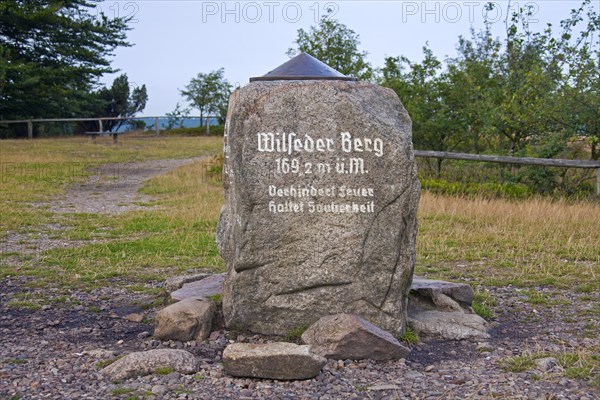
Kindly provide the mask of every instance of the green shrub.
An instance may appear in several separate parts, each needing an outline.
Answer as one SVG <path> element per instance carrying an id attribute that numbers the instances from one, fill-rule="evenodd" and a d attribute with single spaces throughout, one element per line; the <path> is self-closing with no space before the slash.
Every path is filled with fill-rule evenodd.
<path id="1" fill-rule="evenodd" d="M 405 330 L 404 334 L 398 337 L 398 340 L 402 341 L 410 345 L 419 343 L 420 339 L 417 332 L 414 330 L 409 326 L 407 326 Z"/>
<path id="2" fill-rule="evenodd" d="M 475 196 L 491 198 L 498 198 L 521 199 L 529 197 L 534 193 L 526 186 L 519 183 L 500 183 L 490 182 L 486 183 L 468 182 L 450 182 L 439 179 L 422 179 L 421 184 L 423 189 L 434 193 L 450 195 L 456 195 Z"/>
<path id="3" fill-rule="evenodd" d="M 286 342 L 295 342 L 299 341 L 303 333 L 308 329 L 309 325 L 305 324 L 307 325 L 302 325 L 292 329 L 286 333 L 285 338 Z"/>
<path id="4" fill-rule="evenodd" d="M 187 128 L 181 127 L 183 128 L 174 128 L 166 130 L 161 131 L 160 135 L 169 136 L 206 136 L 206 127 L 193 127 Z M 217 126 L 210 126 L 210 135 L 215 136 L 223 136 L 224 132 L 224 126 L 219 125 Z"/>
<path id="5" fill-rule="evenodd" d="M 491 295 L 488 291 L 475 291 L 474 296 L 472 307 L 476 314 L 487 320 L 495 318 L 495 314 L 491 308 L 492 307 L 497 305 L 497 302 Z"/>

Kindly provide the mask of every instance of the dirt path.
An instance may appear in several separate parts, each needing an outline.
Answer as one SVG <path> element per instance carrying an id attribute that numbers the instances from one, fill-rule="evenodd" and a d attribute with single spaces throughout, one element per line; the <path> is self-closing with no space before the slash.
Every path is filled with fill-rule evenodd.
<path id="1" fill-rule="evenodd" d="M 104 165 L 97 168 L 94 173 L 86 182 L 74 184 L 67 189 L 65 197 L 54 201 L 51 206 L 53 212 L 98 213 L 116 214 L 137 209 L 147 208 L 139 203 L 148 203 L 153 197 L 139 193 L 144 181 L 154 176 L 166 173 L 181 166 L 202 159 L 198 158 L 163 160 L 110 164 Z"/>
<path id="2" fill-rule="evenodd" d="M 150 208 L 143 204 L 149 202 L 154 198 L 139 192 L 146 180 L 154 176 L 164 174 L 179 167 L 202 159 L 202 157 L 195 158 L 158 160 L 138 162 L 107 164 L 95 168 L 92 175 L 85 182 L 72 184 L 66 190 L 63 196 L 54 199 L 49 202 L 35 203 L 35 207 L 48 207 L 52 211 L 58 213 L 68 213 L 117 214 L 129 211 Z M 21 257 L 27 255 L 35 257 L 45 251 L 56 248 L 74 247 L 99 242 L 101 238 L 88 241 L 66 240 L 61 233 L 70 228 L 57 224 L 44 224 L 24 232 L 7 232 L 6 236 L 0 238 L 0 253 L 15 253 Z M 0 258 L 0 263 L 15 262 L 14 257 Z"/>

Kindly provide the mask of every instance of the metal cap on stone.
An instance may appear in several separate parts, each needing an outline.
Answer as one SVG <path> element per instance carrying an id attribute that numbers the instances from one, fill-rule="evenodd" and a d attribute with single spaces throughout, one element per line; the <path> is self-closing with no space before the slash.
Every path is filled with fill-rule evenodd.
<path id="1" fill-rule="evenodd" d="M 316 58 L 306 53 L 301 53 L 263 76 L 259 77 L 253 77 L 249 79 L 250 82 L 259 81 L 294 80 L 330 80 L 353 81 L 357 81 L 357 77 L 349 77 L 332 68 Z"/>

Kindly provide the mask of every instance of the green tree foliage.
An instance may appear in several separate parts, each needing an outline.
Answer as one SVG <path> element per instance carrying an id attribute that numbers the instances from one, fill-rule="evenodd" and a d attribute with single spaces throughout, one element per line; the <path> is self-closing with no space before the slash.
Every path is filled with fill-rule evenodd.
<path id="1" fill-rule="evenodd" d="M 176 127 L 183 128 L 184 119 L 189 115 L 189 109 L 187 108 L 183 109 L 179 102 L 178 102 L 172 112 L 166 112 L 167 120 L 167 125 L 166 129 L 168 130 L 172 129 Z"/>
<path id="2" fill-rule="evenodd" d="M 108 18 L 104 15 L 96 16 L 95 3 L 87 0 L 37 1 L 3 0 L 0 4 L 0 115 L 4 119 L 66 117 L 88 116 L 89 112 L 98 106 L 98 99 L 93 93 L 102 74 L 114 72 L 110 65 L 109 58 L 116 47 L 130 45 L 126 40 L 128 18 Z"/>
<path id="3" fill-rule="evenodd" d="M 148 98 L 145 85 L 130 90 L 128 78 L 126 74 L 120 74 L 113 82 L 110 88 L 106 87 L 99 90 L 97 94 L 101 102 L 99 109 L 95 112 L 94 116 L 105 117 L 132 117 L 145 108 Z M 117 130 L 124 124 L 129 123 L 125 120 L 108 120 L 104 122 L 104 131 L 110 131 Z"/>
<path id="4" fill-rule="evenodd" d="M 585 0 L 580 8 L 572 11 L 571 17 L 562 22 L 563 33 L 557 39 L 549 26 L 542 32 L 532 32 L 528 25 L 532 10 L 527 7 L 516 10 L 506 25 L 505 40 L 493 39 L 489 23 L 482 32 L 472 32 L 470 38 L 459 37 L 457 57 L 447 59 L 444 66 L 426 46 L 422 63 L 413 63 L 402 57 L 388 57 L 381 71 L 380 83 L 395 90 L 404 102 L 413 120 L 414 143 L 419 149 L 456 150 L 550 157 L 556 157 L 568 150 L 568 141 L 575 136 L 584 138 L 592 145 L 590 157 L 597 159 L 600 152 L 598 130 L 600 126 L 600 40 L 600 21 L 589 0 Z M 489 3 L 488 8 L 493 8 L 495 3 Z"/>
<path id="5" fill-rule="evenodd" d="M 205 117 L 206 130 L 206 134 L 209 135 L 209 117 L 216 116 L 221 120 L 224 119 L 224 114 L 226 111 L 229 97 L 231 93 L 231 85 L 224 77 L 224 68 L 207 73 L 199 73 L 185 86 L 185 90 L 180 90 L 181 95 L 189 102 L 192 107 L 199 110 L 201 122 Z"/>
<path id="6" fill-rule="evenodd" d="M 396 91 L 409 111 L 413 121 L 413 131 L 419 133 L 414 135 L 414 144 L 418 148 L 440 151 L 450 151 L 458 149 L 463 138 L 463 132 L 453 119 L 453 111 L 446 102 L 447 93 L 450 89 L 447 81 L 444 76 L 440 75 L 442 64 L 426 45 L 423 49 L 424 58 L 421 63 L 413 63 L 404 57 L 390 57 L 386 58 L 383 70 L 384 82 L 390 87 Z M 439 158 L 437 167 L 438 175 L 441 167 L 442 160 Z"/>
<path id="7" fill-rule="evenodd" d="M 291 57 L 301 52 L 307 53 L 315 57 L 331 67 L 346 75 L 356 77 L 362 80 L 370 80 L 373 75 L 373 71 L 369 63 L 365 61 L 368 52 L 357 50 L 360 44 L 359 37 L 354 31 L 338 21 L 331 18 L 329 14 L 325 14 L 320 20 L 317 26 L 311 26 L 308 32 L 303 29 L 298 30 L 295 42 L 297 48 L 291 48 L 287 51 L 287 55 Z"/>
<path id="8" fill-rule="evenodd" d="M 570 17 L 562 22 L 563 32 L 559 41 L 553 43 L 557 49 L 562 50 L 556 55 L 555 60 L 563 72 L 560 81 L 560 89 L 557 94 L 554 111 L 556 120 L 569 135 L 583 138 L 591 141 L 591 159 L 600 160 L 600 17 L 591 5 L 591 0 L 587 0 L 577 9 L 573 10 Z M 573 40 L 574 29 L 581 23 L 586 24 L 577 37 Z"/>

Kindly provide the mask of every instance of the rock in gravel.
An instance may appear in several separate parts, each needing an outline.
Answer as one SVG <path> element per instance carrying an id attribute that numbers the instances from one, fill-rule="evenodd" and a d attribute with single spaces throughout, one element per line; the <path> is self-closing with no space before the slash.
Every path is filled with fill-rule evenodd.
<path id="1" fill-rule="evenodd" d="M 100 348 L 99 349 L 87 350 L 83 351 L 81 355 L 89 355 L 93 357 L 100 358 L 109 358 L 113 357 L 118 353 L 113 350 L 109 350 Z"/>
<path id="2" fill-rule="evenodd" d="M 164 385 L 154 385 L 151 390 L 151 391 L 153 394 L 161 396 L 167 393 L 168 392 L 168 388 Z"/>
<path id="3" fill-rule="evenodd" d="M 160 340 L 174 340 L 184 342 L 194 340 L 202 341 L 208 337 L 211 331 L 212 323 L 216 310 L 216 306 L 214 302 L 209 300 L 199 300 L 190 298 L 168 306 L 156 314 L 155 319 L 155 326 L 154 337 Z"/>
<path id="4" fill-rule="evenodd" d="M 384 360 L 405 358 L 410 353 L 410 349 L 401 344 L 392 334 L 383 330 L 355 315 L 345 314 L 339 314 L 322 317 L 305 331 L 301 338 L 303 343 L 311 345 L 313 352 L 327 358 L 340 360 L 351 359 L 357 360 L 362 359 Z"/>
<path id="5" fill-rule="evenodd" d="M 488 339 L 490 336 L 487 331 L 487 324 L 485 320 L 478 315 L 459 312 L 424 311 L 413 314 L 409 314 L 409 323 L 416 332 L 422 335 L 450 340 L 475 339 Z"/>
<path id="6" fill-rule="evenodd" d="M 223 311 L 226 325 L 240 327 L 261 334 L 283 334 L 299 326 L 309 324 L 323 316 L 345 312 L 355 314 L 388 331 L 401 332 L 405 326 L 406 313 L 405 306 L 415 260 L 416 216 L 420 190 L 413 151 L 410 118 L 396 94 L 391 90 L 371 83 L 334 80 L 255 81 L 235 91 L 230 98 L 225 132 L 223 178 L 225 197 L 217 232 L 217 246 L 228 267 L 223 294 Z"/>
<path id="7" fill-rule="evenodd" d="M 201 273 L 203 274 L 195 274 L 178 276 L 170 277 L 164 282 L 164 286 L 165 290 L 169 293 L 181 288 L 184 284 L 192 282 L 199 281 L 207 277 L 211 276 L 211 274 Z"/>
<path id="8" fill-rule="evenodd" d="M 159 368 L 169 368 L 174 370 L 183 374 L 190 374 L 195 373 L 198 369 L 198 362 L 194 355 L 187 351 L 178 349 L 157 349 L 148 351 L 131 353 L 109 365 L 100 371 L 103 375 L 107 376 L 113 381 L 122 380 L 134 377 L 148 375 L 153 373 Z"/>
<path id="9" fill-rule="evenodd" d="M 207 299 L 211 296 L 221 294 L 223 290 L 223 282 L 226 274 L 215 274 L 204 278 L 202 280 L 186 283 L 179 289 L 171 293 L 171 298 L 176 301 L 179 301 L 190 298 L 197 299 Z"/>
<path id="10" fill-rule="evenodd" d="M 545 372 L 549 371 L 556 366 L 560 365 L 559 364 L 556 358 L 552 357 L 543 357 L 545 358 L 540 358 L 535 360 L 536 365 L 539 370 Z"/>
<path id="11" fill-rule="evenodd" d="M 144 316 L 141 314 L 136 313 L 132 313 L 123 317 L 123 319 L 130 320 L 128 321 L 140 323 L 141 322 L 144 320 Z"/>
<path id="12" fill-rule="evenodd" d="M 310 346 L 289 343 L 277 342 L 265 344 L 234 343 L 225 348 L 223 355 L 223 365 L 225 372 L 233 376 L 280 380 L 300 380 L 312 378 L 319 374 L 326 363 L 326 359 L 311 352 Z"/>

